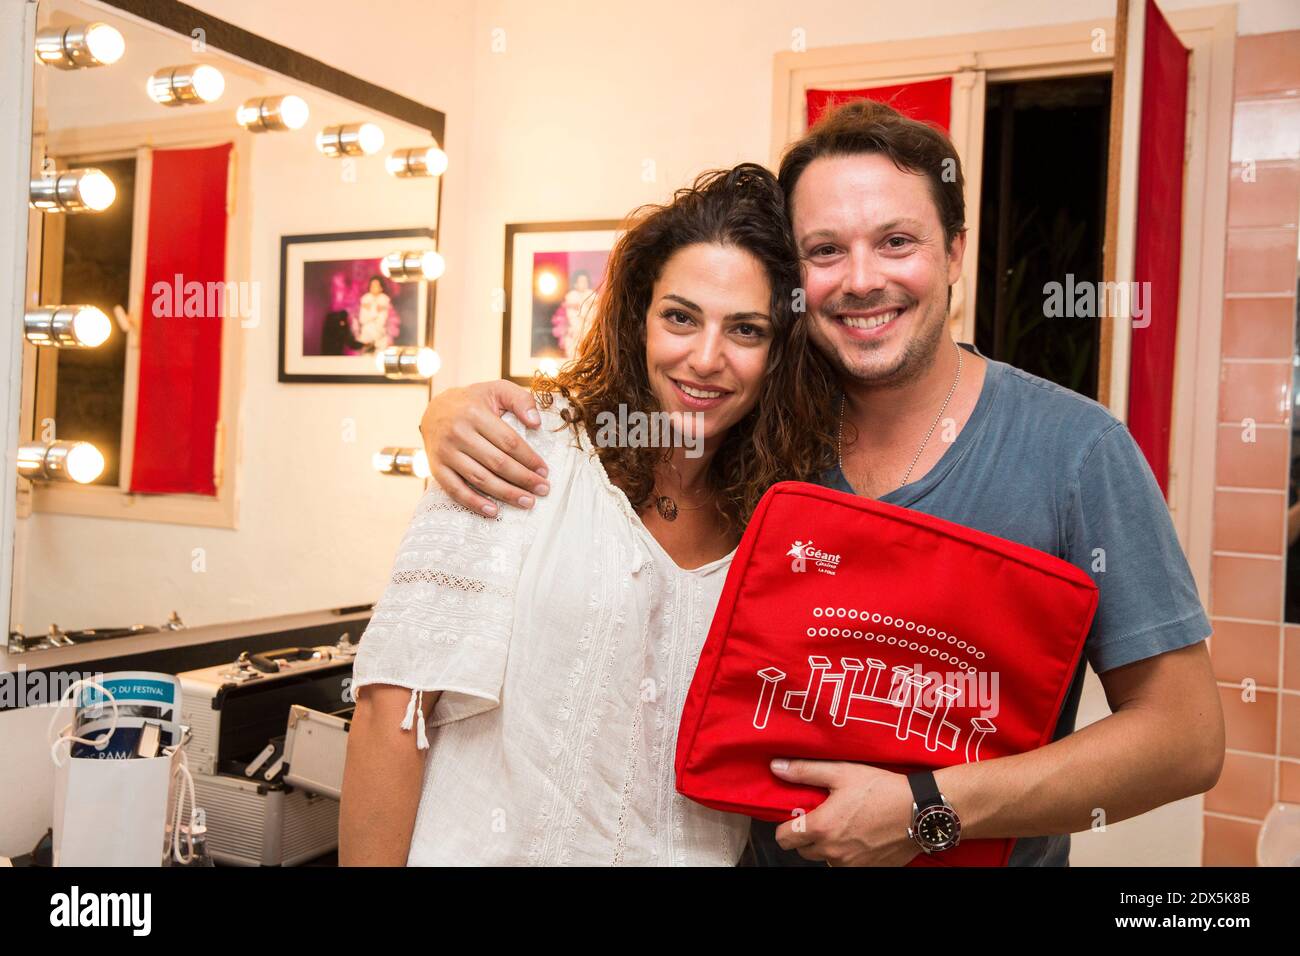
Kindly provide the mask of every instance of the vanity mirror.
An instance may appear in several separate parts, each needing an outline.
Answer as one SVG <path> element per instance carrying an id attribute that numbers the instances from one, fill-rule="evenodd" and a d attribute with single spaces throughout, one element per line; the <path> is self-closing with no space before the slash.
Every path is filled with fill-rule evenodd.
<path id="1" fill-rule="evenodd" d="M 18 507 L 9 654 L 145 628 L 192 626 L 367 604 L 379 595 L 396 541 L 421 490 L 418 420 L 440 361 L 433 350 L 436 280 L 448 266 L 437 251 L 444 114 L 186 6 L 164 0 L 40 0 L 33 63 L 34 102 Z"/>

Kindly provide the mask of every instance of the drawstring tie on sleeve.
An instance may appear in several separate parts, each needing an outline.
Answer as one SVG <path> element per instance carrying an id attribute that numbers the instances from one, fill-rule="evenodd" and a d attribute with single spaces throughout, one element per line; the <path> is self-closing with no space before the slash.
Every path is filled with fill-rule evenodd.
<path id="1" fill-rule="evenodd" d="M 411 730 L 413 719 L 418 717 L 417 732 L 417 749 L 429 749 L 429 744 L 426 734 L 424 713 L 422 707 L 422 690 L 413 690 L 403 719 L 400 726 L 404 730 Z"/>

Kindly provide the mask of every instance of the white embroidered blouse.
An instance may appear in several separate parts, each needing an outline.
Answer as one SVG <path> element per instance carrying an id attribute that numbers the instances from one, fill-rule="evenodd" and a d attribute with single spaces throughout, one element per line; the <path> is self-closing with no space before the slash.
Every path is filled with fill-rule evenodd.
<path id="1" fill-rule="evenodd" d="M 430 749 L 407 865 L 736 865 L 748 837 L 749 818 L 702 807 L 675 792 L 674 759 L 679 715 L 734 552 L 693 570 L 680 569 L 643 524 L 623 493 L 610 482 L 585 433 L 579 442 L 558 414 L 565 401 L 557 395 L 538 430 L 526 431 L 512 414 L 504 417 L 546 460 L 551 491 L 527 511 L 504 506 L 494 520 L 469 512 L 435 486 L 420 501 L 398 551 L 393 574 L 364 634 L 354 664 L 353 689 L 375 682 L 413 689 L 402 728 L 415 731 L 413 745 Z M 426 729 L 419 703 L 423 692 L 441 691 Z"/>

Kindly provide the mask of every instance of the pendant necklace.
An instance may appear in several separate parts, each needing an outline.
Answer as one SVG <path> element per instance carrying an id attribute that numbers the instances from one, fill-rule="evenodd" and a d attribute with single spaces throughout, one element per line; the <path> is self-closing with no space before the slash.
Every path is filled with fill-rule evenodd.
<path id="1" fill-rule="evenodd" d="M 654 499 L 657 512 L 665 521 L 675 521 L 680 511 L 693 511 L 704 507 L 708 502 L 703 503 L 690 508 L 680 508 L 674 499 L 666 495 L 657 495 Z M 674 471 L 677 471 L 676 466 L 669 462 Z"/>

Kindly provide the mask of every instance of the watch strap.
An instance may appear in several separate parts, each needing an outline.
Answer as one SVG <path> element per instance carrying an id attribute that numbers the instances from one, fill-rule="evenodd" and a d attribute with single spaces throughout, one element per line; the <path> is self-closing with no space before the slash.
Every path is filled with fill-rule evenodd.
<path id="1" fill-rule="evenodd" d="M 943 805 L 943 800 L 934 773 L 928 770 L 908 774 L 907 779 L 913 795 L 917 813 L 931 805 Z"/>

